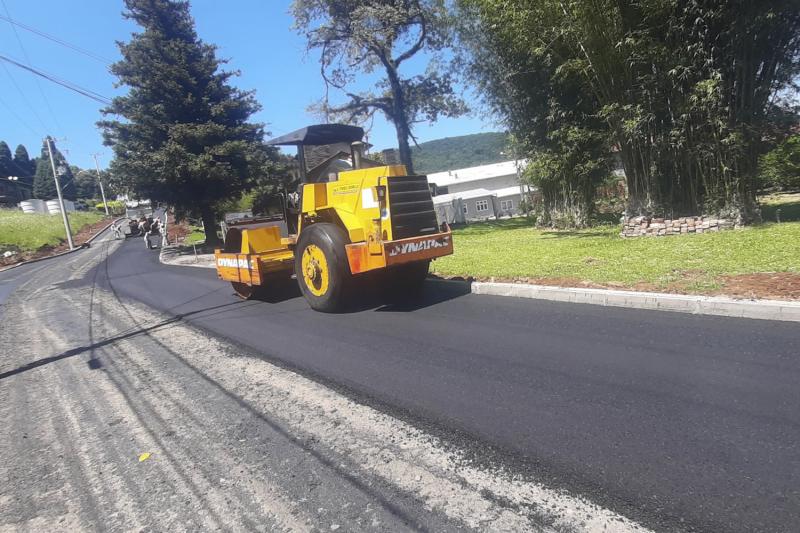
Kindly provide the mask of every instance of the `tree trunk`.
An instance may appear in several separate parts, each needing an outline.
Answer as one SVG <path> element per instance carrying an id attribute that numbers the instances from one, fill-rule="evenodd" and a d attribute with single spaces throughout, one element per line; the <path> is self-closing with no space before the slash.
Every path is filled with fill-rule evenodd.
<path id="1" fill-rule="evenodd" d="M 399 150 L 400 161 L 406 168 L 408 174 L 413 175 L 414 174 L 411 150 L 408 140 L 410 134 L 408 126 L 402 121 L 395 121 Z"/>
<path id="2" fill-rule="evenodd" d="M 217 246 L 221 244 L 221 242 L 217 235 L 216 228 L 216 218 L 213 209 L 209 206 L 202 206 L 200 212 L 204 227 L 205 239 L 205 246 Z"/>
<path id="3" fill-rule="evenodd" d="M 393 63 L 387 61 L 385 65 L 392 93 L 392 115 L 391 119 L 395 126 L 397 135 L 400 160 L 405 167 L 409 175 L 414 174 L 411 151 L 408 140 L 410 136 L 410 127 L 408 123 L 406 105 L 398 73 Z"/>

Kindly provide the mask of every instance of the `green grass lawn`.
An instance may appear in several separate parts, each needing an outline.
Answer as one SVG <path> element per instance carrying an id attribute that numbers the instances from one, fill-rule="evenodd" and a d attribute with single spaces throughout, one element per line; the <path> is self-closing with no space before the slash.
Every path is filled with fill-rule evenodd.
<path id="1" fill-rule="evenodd" d="M 641 282 L 663 288 L 673 282 L 690 280 L 685 289 L 693 292 L 713 289 L 718 286 L 717 276 L 769 272 L 800 272 L 800 198 L 777 199 L 768 206 L 773 217 L 776 204 L 782 209 L 781 221 L 788 219 L 797 212 L 796 220 L 779 224 L 769 222 L 740 230 L 670 237 L 622 239 L 619 235 L 619 225 L 611 225 L 576 231 L 551 231 L 532 228 L 526 219 L 513 219 L 474 224 L 454 231 L 455 255 L 434 261 L 432 270 L 440 275 L 485 278 L 493 277 L 507 279 L 524 278 L 584 281 L 605 285 L 629 287 Z"/>
<path id="2" fill-rule="evenodd" d="M 47 245 L 54 246 L 65 240 L 63 221 L 60 215 L 25 214 L 20 210 L 0 209 L 0 250 L 11 248 L 26 251 L 33 251 Z M 73 235 L 86 225 L 99 221 L 103 218 L 102 214 L 94 212 L 75 212 L 69 214 L 70 225 Z"/>
<path id="3" fill-rule="evenodd" d="M 191 233 L 187 234 L 184 241 L 184 244 L 189 245 L 197 245 L 201 244 L 205 242 L 205 234 L 202 228 L 195 226 L 191 226 Z"/>

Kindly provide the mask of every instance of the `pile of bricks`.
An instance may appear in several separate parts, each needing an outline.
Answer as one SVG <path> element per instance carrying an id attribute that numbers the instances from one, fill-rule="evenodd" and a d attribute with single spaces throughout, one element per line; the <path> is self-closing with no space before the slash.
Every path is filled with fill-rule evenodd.
<path id="1" fill-rule="evenodd" d="M 622 222 L 622 230 L 620 235 L 624 237 L 661 236 L 695 233 L 715 232 L 735 228 L 735 223 L 730 220 L 707 216 L 685 217 L 670 219 L 641 216 L 623 217 Z"/>

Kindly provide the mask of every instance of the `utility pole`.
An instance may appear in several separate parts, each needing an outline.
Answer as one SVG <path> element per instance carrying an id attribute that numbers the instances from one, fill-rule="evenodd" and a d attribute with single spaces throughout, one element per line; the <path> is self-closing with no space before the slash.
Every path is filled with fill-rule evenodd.
<path id="1" fill-rule="evenodd" d="M 97 175 L 105 211 L 105 213 L 108 217 L 109 211 L 107 203 L 103 185 L 101 177 L 101 174 L 98 161 L 98 154 L 92 154 L 96 165 Z"/>
<path id="2" fill-rule="evenodd" d="M 57 192 L 58 199 L 62 217 L 65 228 L 68 245 L 70 250 L 75 249 L 72 237 L 68 218 L 64 203 L 60 184 L 57 172 L 51 144 L 53 142 L 51 137 L 47 136 L 45 139 L 49 155 Z"/>

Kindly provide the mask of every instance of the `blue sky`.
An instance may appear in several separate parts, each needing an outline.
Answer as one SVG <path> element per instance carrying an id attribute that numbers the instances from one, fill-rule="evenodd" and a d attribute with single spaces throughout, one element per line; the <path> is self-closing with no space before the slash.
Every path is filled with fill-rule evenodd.
<path id="1" fill-rule="evenodd" d="M 242 74 L 234 83 L 245 89 L 254 89 L 264 109 L 253 119 L 265 123 L 272 134 L 277 135 L 320 121 L 307 112 L 307 107 L 323 95 L 323 87 L 316 55 L 307 55 L 303 39 L 291 29 L 292 19 L 288 14 L 289 0 L 193 0 L 192 11 L 200 38 L 219 46 L 218 56 L 230 59 L 229 68 L 241 70 Z M 85 167 L 93 166 L 92 153 L 102 152 L 101 165 L 106 166 L 111 155 L 95 126 L 101 105 L 11 65 L 0 66 L 0 140 L 5 140 L 13 151 L 18 143 L 25 144 L 32 156 L 38 155 L 44 134 L 50 134 L 57 138 L 70 163 Z M 112 60 L 119 58 L 115 41 L 127 41 L 135 26 L 122 18 L 123 4 L 121 0 L 74 0 L 69 2 L 17 0 L 2 0 L 14 20 Z M 105 64 L 17 27 L 24 53 L 9 23 L 0 20 L 0 53 L 106 96 L 119 94 Z M 450 136 L 498 130 L 497 126 L 485 118 L 473 116 L 430 124 L 419 124 L 415 131 L 420 142 Z M 378 149 L 396 146 L 395 130 L 381 118 L 376 118 L 369 140 Z M 0 2 L 0 14 L 7 15 Z"/>

